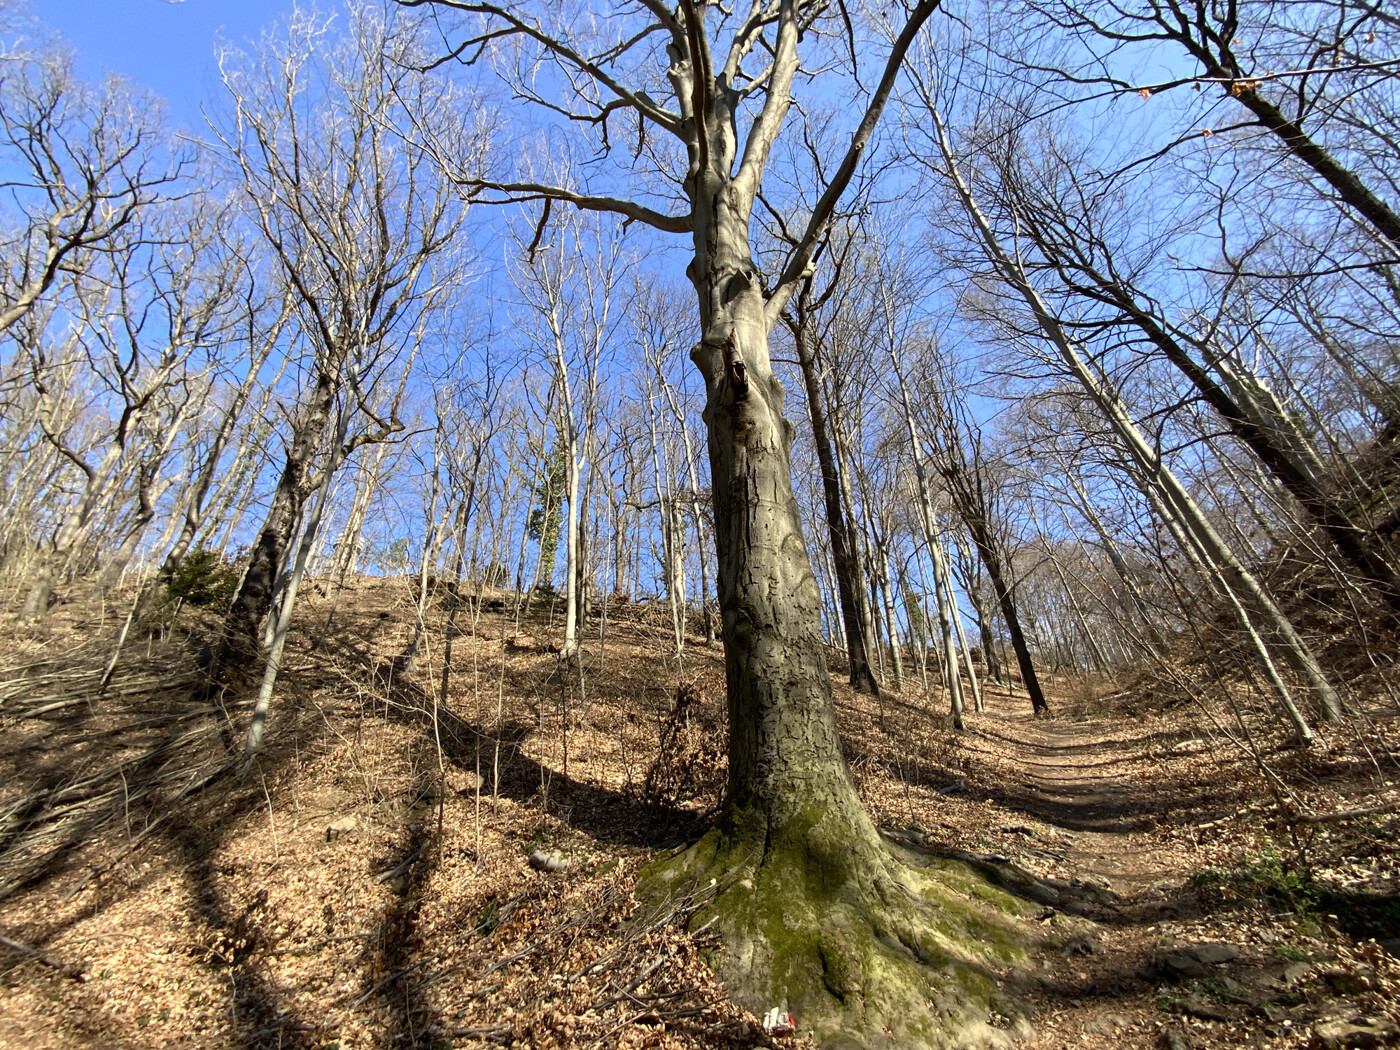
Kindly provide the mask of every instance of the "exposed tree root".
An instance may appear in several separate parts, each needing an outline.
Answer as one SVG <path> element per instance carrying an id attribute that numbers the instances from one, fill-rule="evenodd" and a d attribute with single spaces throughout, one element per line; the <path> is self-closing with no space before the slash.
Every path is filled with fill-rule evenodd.
<path id="1" fill-rule="evenodd" d="M 688 852 L 653 865 L 643 880 L 644 892 L 671 895 L 698 892 L 704 902 L 692 920 L 697 926 L 713 922 L 725 945 L 710 961 L 738 1002 L 760 1016 L 773 1007 L 788 1007 L 800 1031 L 829 1048 L 1006 1046 L 1031 1032 L 1015 994 L 1015 966 L 1036 937 L 1022 920 L 1025 906 L 958 861 L 929 861 L 887 845 L 868 831 L 819 810 L 807 819 L 796 817 L 769 834 L 760 820 L 729 812 Z"/>

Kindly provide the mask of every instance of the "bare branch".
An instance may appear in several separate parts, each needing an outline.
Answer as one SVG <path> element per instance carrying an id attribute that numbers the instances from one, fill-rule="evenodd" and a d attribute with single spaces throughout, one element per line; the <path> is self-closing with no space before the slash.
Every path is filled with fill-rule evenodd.
<path id="1" fill-rule="evenodd" d="M 580 209 L 620 214 L 629 220 L 639 221 L 664 232 L 687 233 L 693 229 L 693 219 L 688 215 L 674 215 L 662 213 L 625 199 L 584 194 L 565 188 L 530 182 L 510 183 L 471 179 L 461 179 L 458 184 L 468 190 L 474 197 L 477 192 L 485 190 L 506 194 L 504 199 L 481 201 L 488 204 L 517 203 L 538 200 L 556 200 L 572 204 Z"/>
<path id="2" fill-rule="evenodd" d="M 921 0 L 911 12 L 904 27 L 892 45 L 880 80 L 867 105 L 865 113 L 835 174 L 815 206 L 806 229 L 797 244 L 775 286 L 767 307 L 770 323 L 774 321 L 806 272 L 816 247 L 854 173 L 887 102 L 908 49 L 926 21 L 940 5 L 941 0 Z"/>

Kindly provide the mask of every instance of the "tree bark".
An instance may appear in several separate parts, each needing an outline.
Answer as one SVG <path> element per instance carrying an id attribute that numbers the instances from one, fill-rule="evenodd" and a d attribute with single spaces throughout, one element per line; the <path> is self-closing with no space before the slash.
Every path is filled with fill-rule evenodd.
<path id="1" fill-rule="evenodd" d="M 997 543 L 986 523 L 976 518 L 964 521 L 983 566 L 990 580 L 1006 625 L 1023 684 L 1030 696 L 1033 712 L 1038 715 L 1048 715 L 1049 708 L 1038 679 L 1028 643 L 1017 611 L 1014 593 L 997 549 Z"/>
<path id="2" fill-rule="evenodd" d="M 940 576 L 941 582 L 947 597 L 951 618 L 963 659 L 963 664 L 967 674 L 976 712 L 981 713 L 986 710 L 979 682 L 962 624 L 962 618 L 953 588 L 953 579 L 946 552 L 940 540 L 936 553 L 935 570 Z"/>
<path id="3" fill-rule="evenodd" d="M 226 684 L 224 677 L 234 665 L 246 667 L 257 656 L 261 635 L 271 607 L 277 578 L 284 564 L 288 547 L 301 522 L 302 510 L 309 492 L 311 463 L 321 444 L 332 414 L 337 378 L 328 369 L 322 368 L 287 452 L 267 516 L 250 553 L 249 560 L 226 619 L 224 635 L 210 675 L 216 684 Z"/>

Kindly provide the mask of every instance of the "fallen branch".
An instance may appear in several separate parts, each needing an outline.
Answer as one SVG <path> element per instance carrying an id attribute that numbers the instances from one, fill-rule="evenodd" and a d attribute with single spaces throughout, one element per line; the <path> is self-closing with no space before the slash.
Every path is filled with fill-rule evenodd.
<path id="1" fill-rule="evenodd" d="M 83 973 L 86 964 L 66 965 L 62 963 L 38 949 L 0 934 L 0 944 L 10 948 L 34 959 L 44 965 L 58 971 L 70 979 L 81 981 L 85 980 Z"/>
<path id="2" fill-rule="evenodd" d="M 1312 825 L 1335 822 L 1357 818 L 1390 814 L 1400 809 L 1400 802 L 1393 802 L 1388 804 L 1379 806 L 1356 808 L 1328 813 L 1314 814 L 1301 814 L 1295 817 L 1282 819 L 1296 823 Z"/>

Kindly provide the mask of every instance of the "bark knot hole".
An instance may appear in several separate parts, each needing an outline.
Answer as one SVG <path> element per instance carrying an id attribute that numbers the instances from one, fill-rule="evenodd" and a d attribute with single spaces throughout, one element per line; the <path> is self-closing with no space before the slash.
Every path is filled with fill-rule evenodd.
<path id="1" fill-rule="evenodd" d="M 745 364 L 737 355 L 734 340 L 731 335 L 724 344 L 724 357 L 727 377 L 734 394 L 736 401 L 742 401 L 746 399 L 748 392 L 748 382 Z"/>
<path id="2" fill-rule="evenodd" d="M 752 284 L 750 275 L 742 270 L 733 274 L 726 283 L 722 295 L 722 303 L 727 306 L 736 300 Z"/>

